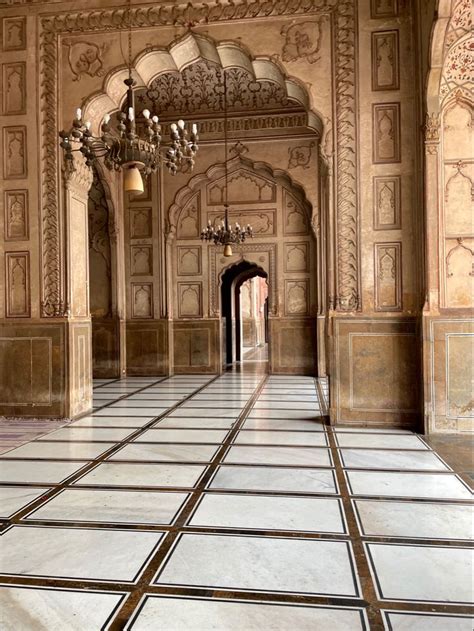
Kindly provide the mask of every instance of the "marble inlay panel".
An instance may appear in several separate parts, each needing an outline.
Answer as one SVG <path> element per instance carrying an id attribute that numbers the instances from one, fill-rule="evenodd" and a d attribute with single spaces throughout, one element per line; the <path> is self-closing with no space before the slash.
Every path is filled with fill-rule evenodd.
<path id="1" fill-rule="evenodd" d="M 91 486 L 158 487 L 166 487 L 189 488 L 194 487 L 206 468 L 198 465 L 149 464 L 105 463 L 99 465 L 80 479 L 74 484 Z"/>
<path id="2" fill-rule="evenodd" d="M 386 628 L 392 631 L 471 631 L 474 627 L 474 617 L 468 616 L 449 615 L 428 613 L 408 612 L 382 611 L 385 619 Z"/>
<path id="3" fill-rule="evenodd" d="M 49 433 L 37 440 L 58 441 L 119 441 L 123 440 L 132 434 L 135 430 L 131 429 L 117 428 L 73 427 L 69 426 Z M 110 411 L 107 415 L 109 417 Z"/>
<path id="4" fill-rule="evenodd" d="M 112 404 L 111 406 L 94 412 L 94 416 L 98 417 L 111 415 L 124 417 L 128 416 L 143 417 L 151 421 L 154 417 L 164 413 L 170 406 L 165 405 L 161 406 L 154 406 L 154 408 L 143 407 L 130 407 L 116 406 L 116 404 Z"/>
<path id="5" fill-rule="evenodd" d="M 317 469 L 285 468 L 270 467 L 220 466 L 207 488 L 227 490 L 253 490 L 257 491 L 313 493 L 330 495 L 337 494 L 336 482 L 332 470 Z"/>
<path id="6" fill-rule="evenodd" d="M 10 487 L 0 487 L 0 518 L 8 518 L 21 509 L 27 506 L 37 498 L 48 491 L 48 488 L 38 488 L 16 487 L 12 486 Z"/>
<path id="7" fill-rule="evenodd" d="M 1 462 L 0 471 L 0 482 L 11 483 L 28 483 L 51 484 L 59 483 L 63 481 L 75 472 L 81 469 L 87 462 L 52 462 L 37 460 L 5 460 Z"/>
<path id="8" fill-rule="evenodd" d="M 280 431 L 248 431 L 244 430 L 239 432 L 234 442 L 236 444 L 278 445 L 291 445 L 314 446 L 327 446 L 327 440 L 324 432 L 302 432 Z"/>
<path id="9" fill-rule="evenodd" d="M 224 408 L 219 408 L 209 407 L 201 409 L 202 408 L 196 409 L 179 407 L 181 408 L 175 410 L 169 414 L 169 417 L 202 417 L 211 416 L 215 418 L 228 418 L 235 419 L 239 416 L 240 412 L 239 410 L 231 410 Z"/>
<path id="10" fill-rule="evenodd" d="M 125 446 L 109 458 L 109 460 L 161 461 L 178 462 L 209 462 L 213 457 L 219 448 L 217 445 L 171 444 L 157 444 L 147 443 L 143 444 L 133 443 Z"/>
<path id="11" fill-rule="evenodd" d="M 299 402 L 293 401 L 277 400 L 264 400 L 260 399 L 254 404 L 253 409 L 258 410 L 262 409 L 267 410 L 301 410 L 305 411 L 310 410 L 319 411 L 319 404 L 315 402 L 303 402 L 301 399 Z"/>
<path id="12" fill-rule="evenodd" d="M 346 530 L 342 516 L 343 512 L 341 503 L 339 499 L 291 497 L 276 497 L 212 493 L 214 494 L 205 494 L 188 523 L 192 526 L 200 526 L 224 528 L 314 532 L 344 534 Z"/>
<path id="13" fill-rule="evenodd" d="M 474 536 L 474 507 L 470 505 L 439 503 L 354 500 L 354 504 L 362 535 L 369 536 L 463 540 L 472 540 Z"/>
<path id="14" fill-rule="evenodd" d="M 123 592 L 103 593 L 92 591 L 64 590 L 18 586 L 0 586 L 0 604 L 2 631 L 6 631 L 63 629 L 69 631 L 80 631 L 96 629 L 103 629 L 114 612 L 126 596 Z"/>
<path id="15" fill-rule="evenodd" d="M 154 583 L 164 585 L 182 585 L 283 593 L 303 593 L 359 597 L 360 591 L 357 580 L 353 572 L 351 549 L 347 542 L 337 541 L 309 540 L 277 538 L 247 537 L 223 535 L 182 534 L 171 551 L 164 565 L 158 572 Z"/>
<path id="16" fill-rule="evenodd" d="M 447 471 L 452 470 L 442 462 L 436 454 L 430 451 L 409 451 L 358 449 L 341 449 L 340 452 L 344 467 L 351 468 L 380 469 L 411 470 L 426 470 Z"/>
<path id="17" fill-rule="evenodd" d="M 61 459 L 65 460 L 72 459 L 94 459 L 115 445 L 115 443 L 73 443 L 69 442 L 61 443 L 41 441 L 35 441 L 21 446 L 8 452 L 2 453 L 1 459 L 12 458 L 38 458 Z M 0 468 L 4 465 L 0 459 Z"/>
<path id="18" fill-rule="evenodd" d="M 322 448 L 302 447 L 238 446 L 233 446 L 229 450 L 223 460 L 224 463 L 254 464 L 299 466 L 318 467 L 331 467 L 332 463 L 329 450 Z"/>
<path id="19" fill-rule="evenodd" d="M 159 428 L 194 429 L 229 429 L 234 425 L 235 421 L 231 419 L 198 418 L 182 418 L 175 417 L 171 418 L 166 418 L 156 422 L 153 427 Z"/>
<path id="20" fill-rule="evenodd" d="M 59 577 L 75 579 L 111 581 L 132 583 L 136 581 L 146 561 L 157 547 L 163 535 L 157 532 L 114 530 L 96 530 L 89 528 L 53 528 L 41 526 L 13 526 L 0 536 L 0 574 L 42 577 Z"/>
<path id="21" fill-rule="evenodd" d="M 146 491 L 148 492 L 136 491 L 66 489 L 38 509 L 29 514 L 25 519 L 80 522 L 89 522 L 123 524 L 143 524 L 166 525 L 171 523 L 189 495 L 185 493 Z"/>
<path id="22" fill-rule="evenodd" d="M 474 550 L 465 548 L 445 547 L 368 543 L 366 547 L 373 572 L 377 579 L 376 586 L 381 599 L 396 601 L 441 602 L 468 604 L 473 603 L 472 579 L 474 568 Z"/>
<path id="23" fill-rule="evenodd" d="M 252 409 L 249 414 L 249 418 L 266 418 L 287 419 L 310 420 L 314 420 L 322 413 L 314 407 L 312 411 L 307 410 L 275 409 Z"/>
<path id="24" fill-rule="evenodd" d="M 350 494 L 359 495 L 390 497 L 426 498 L 436 499 L 472 499 L 472 494 L 456 475 L 452 474 L 420 473 L 360 471 L 347 471 L 346 475 L 349 485 Z"/>
<path id="25" fill-rule="evenodd" d="M 158 426 L 157 428 L 149 429 L 134 440 L 137 442 L 158 442 L 181 443 L 219 443 L 224 440 L 228 432 L 224 430 L 209 430 L 199 429 L 195 430 L 181 429 L 162 429 Z"/>
<path id="26" fill-rule="evenodd" d="M 71 423 L 70 427 L 87 427 L 94 428 L 99 427 L 110 428 L 114 427 L 119 428 L 139 428 L 148 423 L 150 419 L 143 417 L 118 417 L 114 416 L 100 417 L 95 417 L 92 416 L 88 417 L 84 417 Z"/>
<path id="27" fill-rule="evenodd" d="M 324 427 L 320 421 L 311 420 L 279 419 L 255 418 L 248 418 L 243 425 L 243 430 L 302 430 L 314 432 L 324 432 Z"/>
<path id="28" fill-rule="evenodd" d="M 126 626 L 126 631 L 154 631 L 158 628 L 174 631 L 188 629 L 208 629 L 209 621 L 212 620 L 214 628 L 229 631 L 260 631 L 265 628 L 274 631 L 287 631 L 292 628 L 301 631 L 313 631 L 320 629 L 343 631 L 362 631 L 368 628 L 365 622 L 365 615 L 362 609 L 350 608 L 338 608 L 311 606 L 274 604 L 262 602 L 256 603 L 235 600 L 227 601 L 216 599 L 187 598 L 159 596 L 147 596 L 130 624 Z"/>
<path id="29" fill-rule="evenodd" d="M 417 436 L 413 435 L 400 435 L 394 436 L 388 435 L 372 434 L 347 433 L 343 434 L 336 434 L 336 441 L 340 447 L 363 447 L 367 448 L 408 449 L 421 450 L 428 449 L 427 444 Z"/>

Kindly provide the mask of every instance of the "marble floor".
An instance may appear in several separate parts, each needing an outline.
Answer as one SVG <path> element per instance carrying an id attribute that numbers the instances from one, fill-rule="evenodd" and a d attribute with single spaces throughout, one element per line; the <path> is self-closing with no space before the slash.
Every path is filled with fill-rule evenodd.
<path id="1" fill-rule="evenodd" d="M 328 401 L 328 381 L 296 376 L 272 376 L 246 371 L 215 376 L 184 375 L 167 378 L 133 378 L 95 381 L 93 413 L 67 425 L 45 424 L 42 432 L 14 427 L 12 436 L 0 428 L 0 577 L 0 631 L 94 631 L 98 630 L 165 631 L 360 631 L 471 631 L 474 627 L 473 590 L 473 499 L 465 464 L 459 472 L 452 457 L 447 461 L 428 440 L 406 430 L 331 428 L 325 424 Z"/>

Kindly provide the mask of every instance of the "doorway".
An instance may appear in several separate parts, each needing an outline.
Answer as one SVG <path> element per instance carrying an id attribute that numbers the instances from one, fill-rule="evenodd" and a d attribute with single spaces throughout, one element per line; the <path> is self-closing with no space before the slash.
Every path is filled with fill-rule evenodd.
<path id="1" fill-rule="evenodd" d="M 223 366 L 227 368 L 236 364 L 247 365 L 254 363 L 262 364 L 266 368 L 268 364 L 269 333 L 268 318 L 268 300 L 269 290 L 267 273 L 257 265 L 246 261 L 242 261 L 226 270 L 222 277 L 221 290 L 222 350 Z"/>

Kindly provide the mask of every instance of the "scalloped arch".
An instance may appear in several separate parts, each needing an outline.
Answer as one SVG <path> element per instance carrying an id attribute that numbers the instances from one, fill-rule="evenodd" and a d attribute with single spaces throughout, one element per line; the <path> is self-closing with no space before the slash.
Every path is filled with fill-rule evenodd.
<path id="1" fill-rule="evenodd" d="M 279 169 L 274 169 L 267 163 L 259 161 L 255 162 L 242 156 L 237 156 L 228 161 L 228 171 L 229 175 L 244 170 L 252 174 L 256 174 L 268 179 L 279 182 L 293 193 L 296 193 L 307 212 L 309 220 L 311 221 L 312 211 L 312 205 L 307 198 L 305 191 L 302 185 L 295 181 L 286 171 Z M 176 195 L 173 203 L 169 207 L 168 216 L 169 228 L 173 234 L 176 228 L 179 213 L 197 193 L 201 185 L 219 180 L 225 176 L 225 163 L 216 163 L 210 167 L 204 172 L 196 175 L 189 180 L 188 184 L 179 190 Z"/>
<path id="2" fill-rule="evenodd" d="M 215 64 L 222 69 L 239 68 L 245 69 L 258 81 L 272 82 L 284 89 L 288 99 L 300 105 L 307 112 L 308 118 L 307 125 L 321 137 L 323 126 L 322 119 L 311 107 L 310 97 L 305 87 L 299 80 L 287 76 L 276 61 L 268 57 L 261 56 L 253 58 L 248 50 L 242 44 L 232 41 L 222 41 L 218 43 L 208 37 L 193 33 L 188 34 L 174 42 L 167 48 L 146 50 L 138 54 L 133 63 L 133 75 L 137 89 L 150 85 L 153 80 L 165 73 L 179 73 L 188 66 L 200 60 Z M 124 65 L 113 69 L 105 77 L 102 90 L 91 95 L 83 104 L 84 118 L 91 121 L 93 132 L 97 134 L 104 115 L 119 110 L 125 96 L 126 88 L 123 82 L 129 71 Z"/>

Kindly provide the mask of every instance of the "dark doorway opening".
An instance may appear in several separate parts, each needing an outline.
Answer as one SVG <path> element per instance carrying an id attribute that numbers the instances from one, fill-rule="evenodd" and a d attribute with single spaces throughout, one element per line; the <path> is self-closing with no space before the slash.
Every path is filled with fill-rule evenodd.
<path id="1" fill-rule="evenodd" d="M 222 276 L 221 293 L 222 334 L 223 344 L 222 354 L 224 366 L 230 366 L 236 363 L 251 362 L 268 363 L 269 332 L 268 321 L 268 294 L 267 273 L 257 265 L 247 261 L 243 261 L 228 269 Z"/>

